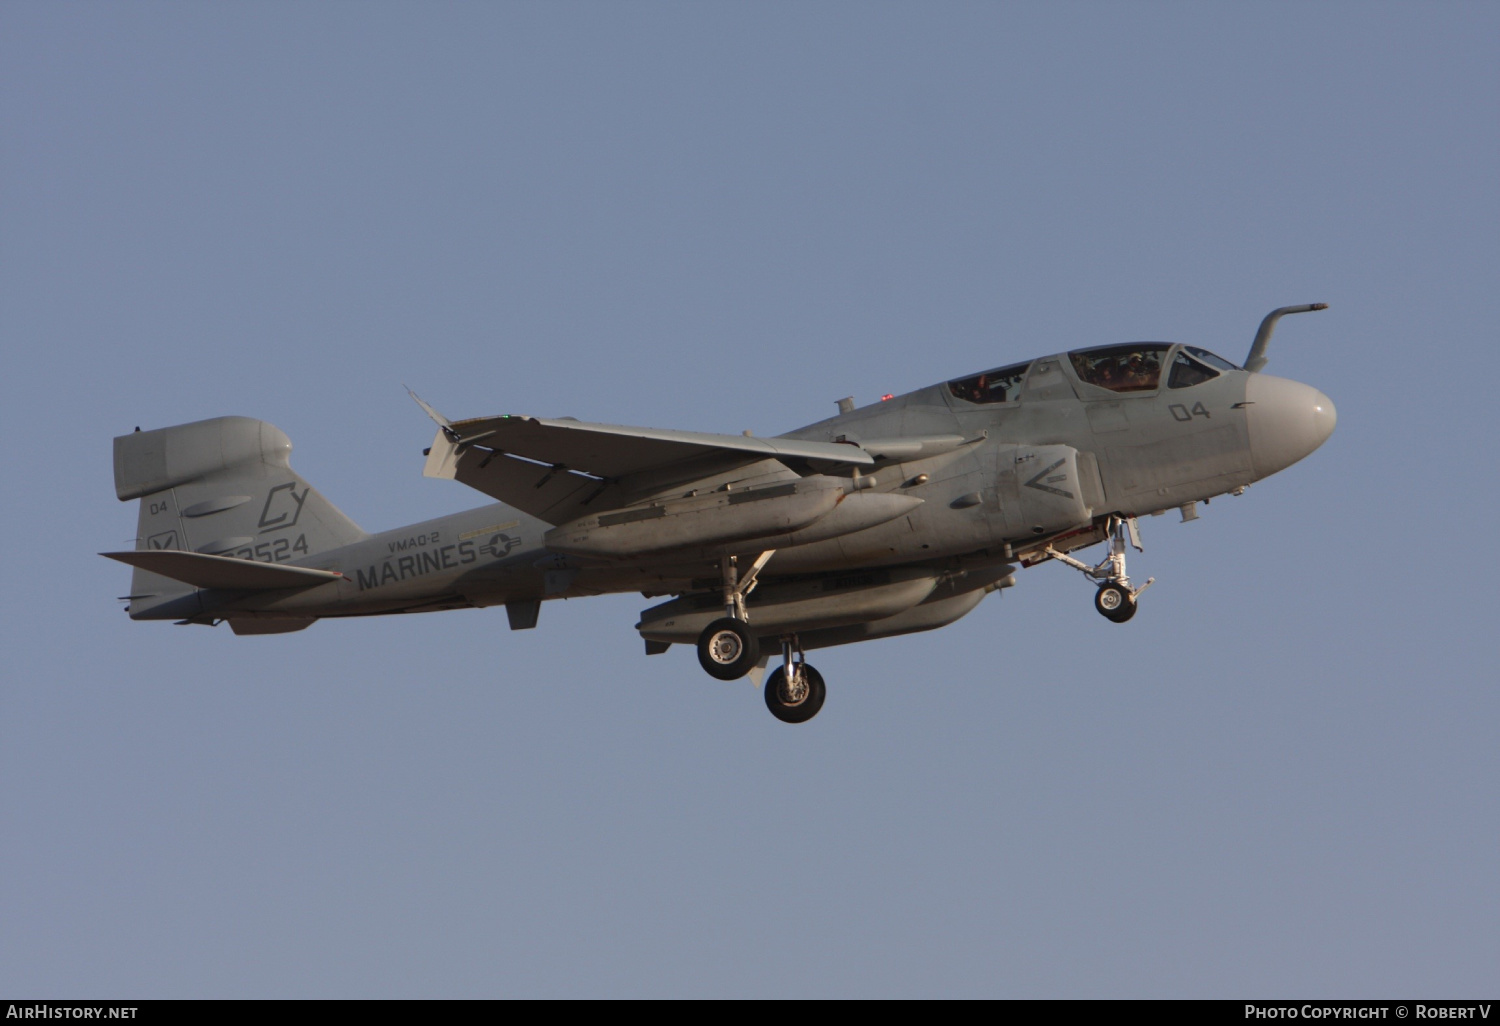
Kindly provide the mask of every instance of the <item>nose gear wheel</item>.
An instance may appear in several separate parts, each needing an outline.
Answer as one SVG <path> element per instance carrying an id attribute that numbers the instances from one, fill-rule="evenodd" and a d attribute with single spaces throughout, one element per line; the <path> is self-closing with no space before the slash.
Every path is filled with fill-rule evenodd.
<path id="1" fill-rule="evenodd" d="M 1106 583 L 1099 588 L 1095 597 L 1095 605 L 1098 612 L 1115 623 L 1127 622 L 1136 613 L 1137 605 L 1128 588 L 1115 583 Z"/>

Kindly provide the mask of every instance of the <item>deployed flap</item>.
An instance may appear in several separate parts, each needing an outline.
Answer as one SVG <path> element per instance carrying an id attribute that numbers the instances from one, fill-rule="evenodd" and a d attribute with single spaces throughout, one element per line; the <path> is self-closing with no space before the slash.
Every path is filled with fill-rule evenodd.
<path id="1" fill-rule="evenodd" d="M 142 549 L 133 551 L 100 553 L 106 557 L 201 588 L 241 590 L 266 590 L 310 587 L 344 577 L 338 572 L 183 551 Z"/>
<path id="2" fill-rule="evenodd" d="M 616 497 L 600 497 L 620 478 L 687 465 L 706 475 L 723 466 L 745 465 L 769 459 L 795 459 L 859 465 L 873 465 L 875 458 L 857 445 L 782 438 L 762 438 L 584 423 L 572 420 L 504 416 L 452 422 L 438 430 L 424 470 L 425 476 L 455 479 L 503 502 L 557 524 L 589 510 L 609 509 L 619 504 Z"/>

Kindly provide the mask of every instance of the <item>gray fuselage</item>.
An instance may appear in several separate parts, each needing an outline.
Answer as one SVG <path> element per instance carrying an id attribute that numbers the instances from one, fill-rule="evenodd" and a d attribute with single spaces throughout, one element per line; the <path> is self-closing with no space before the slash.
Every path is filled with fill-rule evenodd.
<path id="1" fill-rule="evenodd" d="M 982 565 L 1032 561 L 1048 542 L 1063 550 L 1100 541 L 1103 517 L 1145 515 L 1242 488 L 1297 461 L 1318 447 L 1334 429 L 1334 407 L 1320 391 L 1293 381 L 1228 368 L 1194 384 L 1169 388 L 1167 369 L 1181 348 L 1161 351 L 1157 387 L 1125 391 L 1083 380 L 1076 355 L 1060 354 L 1031 361 L 1002 400 L 974 401 L 958 382 L 942 383 L 843 413 L 778 437 L 871 446 L 872 440 L 949 439 L 946 443 L 894 456 L 850 477 L 849 488 L 921 499 L 909 513 L 865 530 L 777 549 L 762 575 L 765 580 L 878 567 Z M 316 618 L 531 603 L 547 599 L 635 591 L 651 596 L 712 590 L 716 555 L 699 549 L 612 560 L 556 553 L 543 540 L 554 524 L 498 503 L 373 535 L 289 563 L 340 572 L 343 579 L 300 590 L 245 593 L 209 590 L 130 610 L 138 618 L 225 616 Z M 753 489 L 797 480 L 810 472 L 783 461 L 764 459 L 636 496 L 637 504 L 714 490 Z M 752 540 L 741 549 L 751 556 L 763 547 Z"/>

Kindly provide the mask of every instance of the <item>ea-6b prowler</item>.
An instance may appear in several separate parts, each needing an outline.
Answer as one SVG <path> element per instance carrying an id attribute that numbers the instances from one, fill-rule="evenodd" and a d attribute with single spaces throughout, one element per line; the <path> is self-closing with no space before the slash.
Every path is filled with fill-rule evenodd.
<path id="1" fill-rule="evenodd" d="M 421 404 L 438 425 L 424 474 L 463 482 L 500 502 L 376 535 L 366 534 L 290 469 L 288 436 L 264 421 L 227 417 L 116 437 L 113 465 L 118 498 L 140 500 L 136 549 L 103 554 L 135 567 L 128 607 L 130 617 L 213 625 L 227 620 L 237 635 L 301 630 L 320 618 L 505 605 L 511 630 L 533 628 L 544 600 L 630 591 L 668 600 L 643 610 L 637 627 L 649 655 L 693 643 L 704 670 L 721 681 L 762 674 L 773 653 L 781 663 L 764 683 L 765 702 L 783 722 L 806 722 L 825 702 L 825 680 L 803 657 L 807 650 L 939 628 L 965 616 L 989 593 L 1013 585 L 1017 568 L 1053 560 L 1079 571 L 1095 585 L 1094 606 L 1109 621 L 1128 621 L 1150 580 L 1135 586 L 1126 573 L 1126 547 L 1141 548 L 1136 517 L 1179 508 L 1185 521 L 1196 518 L 1196 502 L 1243 488 L 1309 455 L 1334 431 L 1335 406 L 1315 387 L 1262 374 L 1266 345 L 1280 315 L 1323 309 L 1325 304 L 1280 308 L 1265 318 L 1243 369 L 1200 347 L 1152 341 L 1087 348 L 1004 366 L 857 408 L 846 398 L 833 418 L 772 438 L 658 430 L 511 415 L 451 421 Z M 1097 564 L 1070 554 L 1103 541 L 1109 548 Z"/>

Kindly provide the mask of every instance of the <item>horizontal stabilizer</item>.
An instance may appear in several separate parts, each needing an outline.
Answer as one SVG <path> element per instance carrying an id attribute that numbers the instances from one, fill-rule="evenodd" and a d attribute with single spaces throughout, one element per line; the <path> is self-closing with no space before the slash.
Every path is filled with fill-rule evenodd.
<path id="1" fill-rule="evenodd" d="M 342 574 L 332 571 L 253 561 L 229 557 L 184 551 L 147 549 L 133 551 L 100 553 L 107 557 L 196 587 L 232 590 L 267 590 L 311 587 L 342 578 Z"/>

